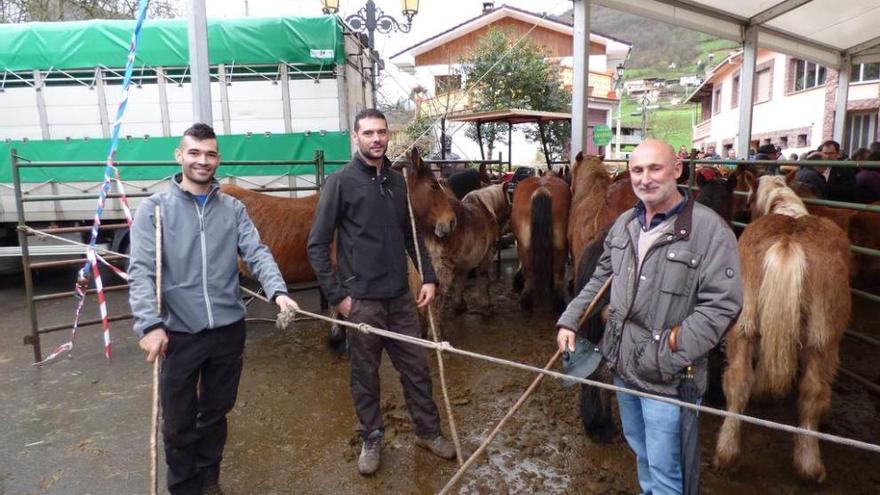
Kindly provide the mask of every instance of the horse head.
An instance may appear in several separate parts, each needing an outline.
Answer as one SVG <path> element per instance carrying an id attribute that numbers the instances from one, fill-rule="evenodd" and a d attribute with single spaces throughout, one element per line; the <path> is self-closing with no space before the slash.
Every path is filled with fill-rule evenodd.
<path id="1" fill-rule="evenodd" d="M 446 237 L 454 231 L 456 224 L 456 216 L 450 200 L 451 195 L 447 188 L 436 178 L 430 167 L 423 162 L 417 150 L 413 149 L 410 154 L 410 160 L 407 177 L 413 214 L 423 232 L 429 232 L 440 238 Z"/>

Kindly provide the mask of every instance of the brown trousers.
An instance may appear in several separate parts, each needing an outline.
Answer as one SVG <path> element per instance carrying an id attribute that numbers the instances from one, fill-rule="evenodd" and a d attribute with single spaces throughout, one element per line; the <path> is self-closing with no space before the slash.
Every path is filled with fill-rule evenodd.
<path id="1" fill-rule="evenodd" d="M 384 347 L 399 374 L 407 407 L 414 423 L 416 433 L 419 437 L 432 439 L 441 433 L 438 410 L 432 396 L 432 385 L 425 348 L 412 344 L 350 329 L 348 335 L 351 366 L 351 392 L 359 423 L 357 430 L 364 439 L 376 431 L 385 431 L 380 403 L 380 381 L 378 372 Z M 349 320 L 354 323 L 365 323 L 372 326 L 409 336 L 421 337 L 421 329 L 415 305 L 411 295 L 407 293 L 399 297 L 388 299 L 353 299 Z"/>

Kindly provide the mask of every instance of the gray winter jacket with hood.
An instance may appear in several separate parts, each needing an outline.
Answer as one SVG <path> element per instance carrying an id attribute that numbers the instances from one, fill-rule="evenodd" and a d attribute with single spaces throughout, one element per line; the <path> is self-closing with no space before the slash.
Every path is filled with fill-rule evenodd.
<path id="1" fill-rule="evenodd" d="M 286 293 L 286 285 L 268 248 L 263 244 L 242 202 L 221 192 L 216 181 L 212 183 L 204 205 L 200 206 L 195 197 L 180 186 L 181 174 L 177 174 L 168 190 L 149 196 L 137 209 L 131 232 L 131 256 L 129 269 L 130 303 L 134 319 L 134 331 L 139 337 L 158 327 L 177 332 L 194 333 L 231 324 L 245 317 L 245 307 L 240 296 L 238 258 L 242 258 L 253 275 L 272 298 Z M 162 231 L 162 313 L 157 310 L 155 284 L 155 208 L 158 204 L 160 208 Z"/>

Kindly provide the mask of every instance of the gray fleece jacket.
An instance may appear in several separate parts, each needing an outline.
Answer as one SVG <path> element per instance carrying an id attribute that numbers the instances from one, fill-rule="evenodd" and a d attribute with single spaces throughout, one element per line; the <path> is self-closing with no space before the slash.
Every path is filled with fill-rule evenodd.
<path id="1" fill-rule="evenodd" d="M 272 298 L 286 293 L 286 285 L 268 248 L 261 243 L 260 236 L 250 219 L 242 202 L 221 192 L 216 181 L 212 184 L 204 206 L 200 206 L 193 195 L 180 187 L 180 174 L 176 174 L 169 190 L 149 196 L 137 209 L 131 231 L 131 256 L 129 270 L 129 297 L 134 319 L 134 331 L 139 336 L 159 327 L 178 332 L 194 333 L 231 324 L 245 317 L 245 307 L 240 296 L 238 260 L 239 256 L 244 260 L 250 271 Z M 162 227 L 162 313 L 157 310 L 156 292 L 155 205 L 160 207 Z"/>
<path id="2" fill-rule="evenodd" d="M 693 365 L 697 387 L 704 393 L 707 381 L 707 354 L 720 340 L 741 309 L 743 296 L 737 241 L 731 229 L 715 212 L 691 199 L 675 219 L 673 230 L 656 241 L 647 251 L 639 269 L 637 262 L 640 225 L 632 209 L 619 217 L 605 239 L 604 250 L 591 280 L 570 304 L 557 322 L 558 327 L 576 330 L 579 319 L 598 290 L 613 272 L 614 278 L 610 290 L 609 319 L 599 347 L 609 366 L 626 384 L 637 389 L 666 396 L 675 396 L 682 371 L 689 365 Z M 677 351 L 672 352 L 668 341 L 671 327 L 681 325 L 677 338 Z"/>

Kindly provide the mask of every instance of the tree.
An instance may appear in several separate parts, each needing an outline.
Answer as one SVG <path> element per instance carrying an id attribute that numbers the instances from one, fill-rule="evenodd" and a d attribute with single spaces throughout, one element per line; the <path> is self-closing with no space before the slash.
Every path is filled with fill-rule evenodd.
<path id="1" fill-rule="evenodd" d="M 60 21 L 94 19 L 130 19 L 135 17 L 139 2 L 135 0 L 0 0 L 0 22 L 7 23 L 13 23 L 43 21 L 49 22 Z M 152 18 L 167 18 L 178 17 L 180 13 L 174 0 L 150 0 L 147 14 Z"/>
<path id="2" fill-rule="evenodd" d="M 477 48 L 468 56 L 461 60 L 460 70 L 466 85 L 475 85 L 471 90 L 473 109 L 477 111 L 497 110 L 507 108 L 529 110 L 569 112 L 571 104 L 571 96 L 564 88 L 559 65 L 547 60 L 547 53 L 527 38 L 514 45 L 517 41 L 510 32 L 493 28 L 481 39 Z M 546 126 L 546 134 L 551 156 L 559 160 L 570 137 L 570 124 L 566 122 L 555 122 Z M 484 124 L 482 128 L 482 136 L 491 157 L 497 143 L 506 144 L 507 126 L 503 124 Z M 540 141 L 540 135 L 536 125 L 525 131 L 527 139 L 532 142 Z M 465 134 L 476 141 L 476 125 L 470 125 Z"/>

